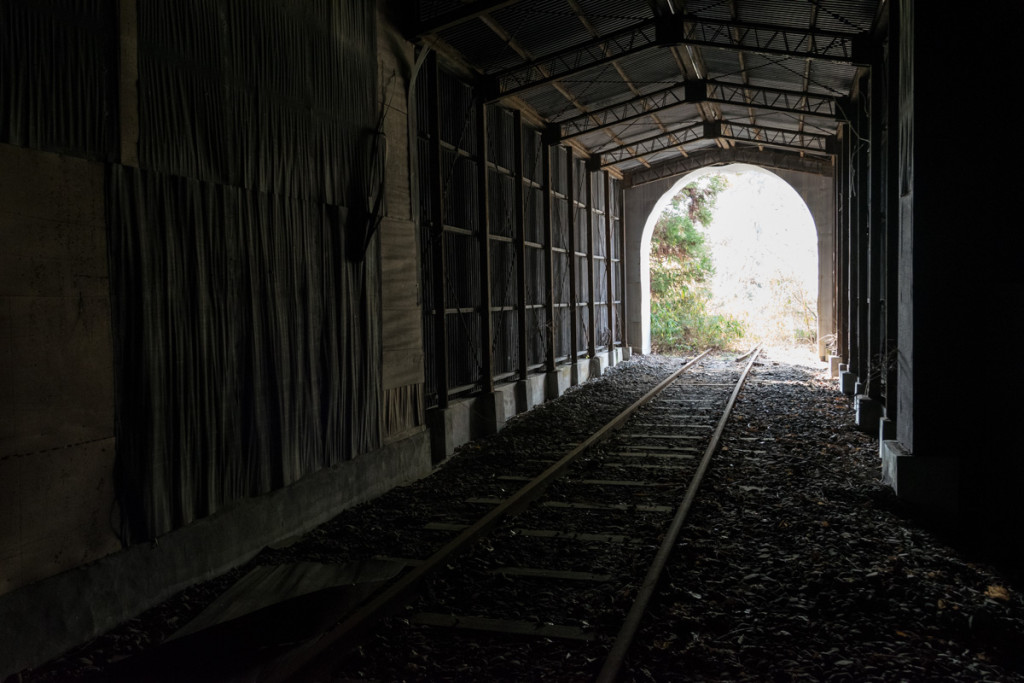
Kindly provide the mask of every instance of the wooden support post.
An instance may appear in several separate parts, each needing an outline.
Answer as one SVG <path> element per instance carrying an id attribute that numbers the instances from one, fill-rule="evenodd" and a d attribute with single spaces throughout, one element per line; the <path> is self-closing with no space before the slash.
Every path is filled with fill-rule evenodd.
<path id="1" fill-rule="evenodd" d="M 615 345 L 615 331 L 614 327 L 615 311 L 615 294 L 613 285 L 614 281 L 613 272 L 614 267 L 613 248 L 614 244 L 611 205 L 610 176 L 607 171 L 602 171 L 604 187 L 605 244 L 605 264 L 607 288 L 607 320 L 609 331 L 608 350 L 611 351 Z"/>
<path id="2" fill-rule="evenodd" d="M 490 246 L 489 176 L 487 151 L 488 135 L 486 105 L 481 101 L 476 104 L 477 111 L 478 177 L 479 206 L 478 235 L 480 243 L 481 322 L 481 383 L 483 392 L 490 393 L 494 392 L 492 297 Z"/>
<path id="3" fill-rule="evenodd" d="M 514 170 L 514 216 L 515 252 L 517 268 L 517 291 L 518 297 L 517 316 L 518 328 L 519 378 L 523 380 L 527 379 L 528 372 L 527 324 L 526 291 L 527 293 L 524 205 L 524 152 L 522 114 L 517 108 L 514 112 Z"/>
<path id="4" fill-rule="evenodd" d="M 555 326 L 554 305 L 554 280 L 553 227 L 551 147 L 545 139 L 541 144 L 542 164 L 542 182 L 543 204 L 544 236 L 545 304 L 545 317 L 547 332 L 545 339 L 545 367 L 548 372 L 554 372 L 556 364 Z"/>
<path id="5" fill-rule="evenodd" d="M 568 244 L 567 263 L 569 282 L 569 300 L 565 313 L 570 316 L 570 362 L 575 365 L 578 361 L 578 330 L 576 254 L 576 227 L 574 163 L 572 148 L 567 146 L 565 150 L 566 164 L 566 193 Z"/>
<path id="6" fill-rule="evenodd" d="M 432 268 L 434 332 L 434 360 L 439 408 L 447 408 L 449 403 L 449 384 L 448 373 L 445 281 L 446 283 L 443 196 L 442 180 L 444 173 L 441 161 L 439 75 L 436 57 L 432 56 L 430 60 L 431 84 L 428 95 L 428 106 L 430 118 L 430 163 L 435 172 L 430 174 L 429 189 L 432 207 L 430 233 L 432 244 Z"/>
<path id="7" fill-rule="evenodd" d="M 596 287 L 594 233 L 593 218 L 593 176 L 595 172 L 587 168 L 586 173 L 586 181 L 585 185 L 586 197 L 588 278 L 589 282 L 590 302 L 588 313 L 590 330 L 588 352 L 590 358 L 596 357 L 596 325 L 597 321 L 596 308 Z"/>

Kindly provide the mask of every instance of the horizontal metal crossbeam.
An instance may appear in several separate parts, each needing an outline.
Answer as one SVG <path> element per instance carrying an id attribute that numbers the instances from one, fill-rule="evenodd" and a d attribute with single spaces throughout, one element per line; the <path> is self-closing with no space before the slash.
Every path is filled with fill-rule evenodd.
<path id="1" fill-rule="evenodd" d="M 869 35 L 843 33 L 728 20 L 710 19 L 686 15 L 676 15 L 668 18 L 658 24 L 658 41 L 667 45 L 674 44 L 713 47 L 761 54 L 820 59 L 854 65 L 870 66 Z"/>
<path id="2" fill-rule="evenodd" d="M 493 101 L 505 96 L 516 95 L 534 88 L 657 46 L 656 39 L 656 20 L 647 20 L 601 37 L 587 41 L 494 75 L 487 99 Z"/>
<path id="3" fill-rule="evenodd" d="M 763 149 L 751 146 L 735 146 L 728 149 L 714 147 L 704 150 L 695 151 L 686 157 L 680 156 L 646 167 L 641 166 L 624 172 L 623 184 L 627 187 L 636 187 L 649 183 L 680 176 L 703 167 L 736 163 L 748 163 L 770 169 L 790 170 L 833 178 L 834 170 L 831 159 L 827 156 L 805 153 L 801 150 L 767 148 Z"/>
<path id="4" fill-rule="evenodd" d="M 748 106 L 758 109 L 824 117 L 833 119 L 837 117 L 837 100 L 834 96 L 823 95 L 806 92 L 712 80 L 707 82 L 707 101 L 725 104 L 735 104 Z"/>
<path id="5" fill-rule="evenodd" d="M 602 168 L 658 152 L 701 139 L 705 136 L 706 122 L 700 122 L 673 129 L 615 147 L 599 151 Z"/>
<path id="6" fill-rule="evenodd" d="M 836 118 L 836 101 L 834 97 L 804 92 L 754 86 L 713 80 L 678 83 L 629 100 L 555 122 L 561 128 L 560 139 L 564 141 L 594 131 L 639 119 L 690 103 L 707 102 L 748 106 L 758 109 L 824 117 L 832 119 Z"/>
<path id="7" fill-rule="evenodd" d="M 849 64 L 870 64 L 870 51 L 867 36 L 779 26 L 676 16 L 643 21 L 603 36 L 564 49 L 491 76 L 487 100 L 493 101 L 506 96 L 517 95 L 534 88 L 557 80 L 561 80 L 621 58 L 655 48 L 676 45 L 707 46 L 732 50 L 809 59 L 820 59 Z"/>
<path id="8" fill-rule="evenodd" d="M 834 136 L 830 135 L 747 124 L 738 122 L 716 122 L 709 125 L 707 132 L 708 137 L 718 137 L 765 146 L 795 149 L 818 153 L 830 154 L 834 152 Z"/>
<path id="9" fill-rule="evenodd" d="M 690 86 L 685 83 L 678 83 L 644 95 L 556 122 L 561 128 L 560 138 L 564 141 L 592 131 L 604 129 L 610 126 L 631 121 L 677 107 L 691 101 L 688 95 Z"/>
<path id="10" fill-rule="evenodd" d="M 624 144 L 613 148 L 600 150 L 601 167 L 606 167 L 641 157 L 655 154 L 696 140 L 721 138 L 771 147 L 797 150 L 821 154 L 834 154 L 834 136 L 823 134 L 760 126 L 737 122 L 724 122 L 714 121 L 698 123 Z"/>

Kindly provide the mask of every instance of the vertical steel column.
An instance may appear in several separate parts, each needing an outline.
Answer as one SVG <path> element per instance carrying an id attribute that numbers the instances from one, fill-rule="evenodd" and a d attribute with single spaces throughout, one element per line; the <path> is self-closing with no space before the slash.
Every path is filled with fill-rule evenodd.
<path id="1" fill-rule="evenodd" d="M 524 207 L 524 165 L 523 128 L 521 111 L 517 109 L 513 111 L 514 129 L 514 197 L 513 201 L 514 209 L 515 252 L 517 268 L 518 305 L 517 309 L 519 364 L 519 379 L 527 380 L 528 372 L 526 281 L 526 257 Z"/>
<path id="2" fill-rule="evenodd" d="M 567 188 L 566 192 L 568 243 L 569 300 L 566 312 L 570 317 L 570 349 L 571 363 L 575 365 L 578 361 L 578 328 L 576 254 L 576 227 L 574 161 L 572 147 L 566 147 L 565 152 L 567 169 L 566 174 Z"/>
<path id="3" fill-rule="evenodd" d="M 615 346 L 615 332 L 614 328 L 615 310 L 615 293 L 613 287 L 614 278 L 613 273 L 614 268 L 613 249 L 614 242 L 613 237 L 613 228 L 611 222 L 611 205 L 610 176 L 607 171 L 602 171 L 604 187 L 605 243 L 606 241 L 605 257 L 607 288 L 607 298 L 609 337 L 608 348 L 610 352 Z"/>
<path id="4" fill-rule="evenodd" d="M 551 147 L 546 140 L 541 140 L 542 168 L 543 216 L 544 224 L 544 264 L 546 285 L 545 290 L 545 316 L 547 331 L 545 342 L 545 367 L 548 372 L 554 372 L 556 363 L 554 300 L 553 228 L 552 209 Z"/>
<path id="5" fill-rule="evenodd" d="M 433 255 L 432 264 L 435 332 L 435 365 L 437 376 L 438 408 L 448 408 L 449 400 L 449 382 L 448 373 L 445 283 L 446 283 L 443 196 L 442 179 L 444 175 L 441 156 L 440 122 L 439 72 L 436 57 L 430 58 L 431 84 L 428 95 L 428 104 L 430 115 L 430 166 L 436 170 L 430 177 L 428 190 L 431 194 L 431 239 L 433 243 Z"/>
<path id="6" fill-rule="evenodd" d="M 869 202 L 870 182 L 870 140 L 865 140 L 864 136 L 870 135 L 869 97 L 870 85 L 867 74 L 860 81 L 857 111 L 857 128 L 858 140 L 856 160 L 857 168 L 857 221 L 855 225 L 856 235 L 857 265 L 856 315 L 857 345 L 855 352 L 857 360 L 856 372 L 859 382 L 866 384 L 870 368 L 869 355 L 870 350 L 868 322 L 870 305 L 868 280 L 869 276 L 868 251 L 871 214 Z"/>
<path id="7" fill-rule="evenodd" d="M 626 240 L 624 200 L 624 189 L 620 181 L 618 188 L 618 216 L 620 253 L 620 264 L 619 279 L 621 292 L 620 321 L 622 333 L 622 345 L 625 349 L 629 344 L 627 305 L 627 259 L 625 258 Z"/>
<path id="8" fill-rule="evenodd" d="M 899 157 L 899 97 L 897 93 L 889 93 L 887 105 L 887 177 L 882 183 L 887 190 L 886 197 L 887 216 L 885 242 L 885 352 L 898 348 L 899 340 L 898 330 L 899 292 L 899 229 L 900 201 L 899 180 L 900 176 Z M 888 8 L 889 25 L 888 60 L 887 66 L 889 83 L 899 84 L 900 24 L 900 12 L 890 4 Z M 898 373 L 896 362 L 887 363 L 885 370 L 885 417 L 896 421 L 898 405 L 897 384 Z"/>
<path id="9" fill-rule="evenodd" d="M 833 328 L 835 336 L 835 353 L 844 363 L 846 360 L 844 339 L 846 327 L 845 313 L 846 309 L 844 298 L 846 290 L 845 255 L 845 227 L 844 214 L 846 202 L 845 194 L 846 180 L 846 165 L 845 144 L 849 133 L 844 124 L 838 124 L 837 136 L 836 173 L 833 186 L 835 201 L 835 234 L 833 248 L 833 275 L 834 279 L 833 296 Z"/>
<path id="10" fill-rule="evenodd" d="M 490 229 L 488 149 L 488 134 L 486 106 L 481 98 L 476 105 L 477 122 L 479 217 L 478 233 L 480 244 L 481 316 L 481 380 L 483 392 L 491 394 L 494 390 L 493 351 L 492 298 L 491 266 L 490 259 Z"/>
<path id="11" fill-rule="evenodd" d="M 853 247 L 855 234 L 854 209 L 856 201 L 855 182 L 855 157 L 854 136 L 852 124 L 846 127 L 847 137 L 844 146 L 845 158 L 844 219 L 845 227 L 844 231 L 845 273 L 844 312 L 845 323 L 844 338 L 845 351 L 843 358 L 851 370 L 855 370 L 855 314 L 855 261 L 856 255 Z"/>
<path id="12" fill-rule="evenodd" d="M 885 150 L 883 140 L 884 101 L 886 96 L 882 74 L 883 67 L 880 49 L 874 58 L 870 76 L 871 89 L 869 112 L 870 144 L 870 217 L 868 251 L 869 286 L 868 297 L 869 306 L 867 322 L 868 330 L 868 376 L 865 391 L 869 397 L 875 400 L 881 400 L 885 353 L 884 334 L 882 327 L 883 289 L 883 260 L 882 255 L 884 240 L 885 212 L 883 179 Z"/>
<path id="13" fill-rule="evenodd" d="M 589 281 L 590 303 L 588 312 L 590 331 L 588 353 L 590 358 L 596 357 L 596 290 L 594 237 L 593 222 L 593 179 L 594 171 L 586 168 L 586 191 L 587 241 L 588 275 Z"/>

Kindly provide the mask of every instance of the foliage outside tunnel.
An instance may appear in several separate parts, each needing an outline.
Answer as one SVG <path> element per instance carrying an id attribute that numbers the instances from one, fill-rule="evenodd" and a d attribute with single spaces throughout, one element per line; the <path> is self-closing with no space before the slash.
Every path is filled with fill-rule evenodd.
<path id="1" fill-rule="evenodd" d="M 731 315 L 711 312 L 711 279 L 714 273 L 714 265 L 705 232 L 713 217 L 713 212 L 718 196 L 726 187 L 727 181 L 722 175 L 708 175 L 686 185 L 675 195 L 656 223 L 651 242 L 650 270 L 651 286 L 651 334 L 652 350 L 657 353 L 667 353 L 711 346 L 726 347 L 745 335 L 744 324 Z"/>

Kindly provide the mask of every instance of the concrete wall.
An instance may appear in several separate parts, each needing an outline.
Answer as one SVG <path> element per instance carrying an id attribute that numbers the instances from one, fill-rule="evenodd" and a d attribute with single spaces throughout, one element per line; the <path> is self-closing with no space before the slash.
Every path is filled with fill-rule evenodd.
<path id="1" fill-rule="evenodd" d="M 100 163 L 0 144 L 0 384 L 0 559 L 0 595 L 117 550 L 120 545 L 111 530 L 114 508 L 112 469 L 114 454 L 114 391 L 109 291 L 103 193 L 104 169 Z"/>
<path id="2" fill-rule="evenodd" d="M 384 447 L 261 497 L 240 501 L 221 512 L 161 537 L 157 543 L 123 549 L 115 533 L 117 517 L 112 476 L 115 455 L 113 350 L 106 239 L 104 171 L 103 163 L 0 144 L 0 467 L 0 677 L 51 658 L 155 604 L 186 586 L 247 561 L 265 545 L 308 530 L 348 507 L 431 472 L 430 442 L 424 417 L 419 261 L 409 169 L 407 95 L 413 49 L 381 20 L 378 33 L 380 97 L 389 104 L 384 124 L 389 145 L 385 217 L 380 229 L 382 268 Z M 122 27 L 122 161 L 133 163 L 139 117 L 134 109 L 134 13 L 128 11 Z"/>
<path id="3" fill-rule="evenodd" d="M 710 171 L 752 169 L 747 163 L 693 170 L 673 176 L 662 178 L 626 189 L 624 207 L 626 238 L 627 299 L 629 307 L 626 318 L 631 342 L 634 348 L 648 354 L 651 348 L 650 335 L 649 254 L 650 240 L 655 220 L 671 198 L 670 192 L 680 182 L 685 183 Z M 832 332 L 832 292 L 834 285 L 832 258 L 835 219 L 833 181 L 831 177 L 798 171 L 765 167 L 756 169 L 774 173 L 791 185 L 807 206 L 814 221 L 818 237 L 818 324 L 819 356 L 825 357 L 824 338 Z"/>

